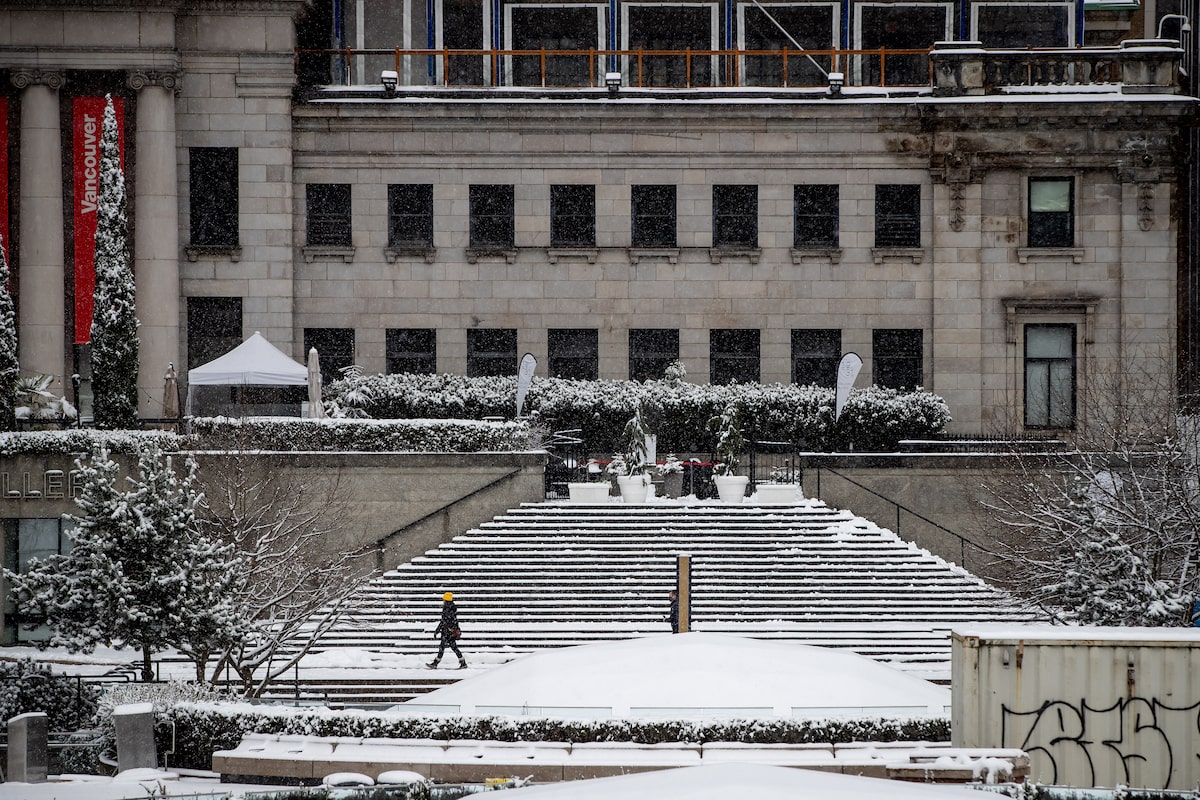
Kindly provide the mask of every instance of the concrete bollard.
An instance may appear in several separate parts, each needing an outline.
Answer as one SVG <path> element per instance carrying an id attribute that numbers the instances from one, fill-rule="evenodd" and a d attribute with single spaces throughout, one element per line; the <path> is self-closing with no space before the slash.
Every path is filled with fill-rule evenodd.
<path id="1" fill-rule="evenodd" d="M 7 780 L 12 782 L 35 783 L 48 781 L 48 716 L 42 712 L 30 712 L 11 718 L 8 722 L 8 759 Z"/>
<path id="2" fill-rule="evenodd" d="M 113 717 L 116 733 L 118 771 L 122 772 L 131 769 L 149 768 L 153 769 L 158 767 L 156 748 L 154 737 L 154 719 L 152 703 L 138 703 L 118 706 L 113 713 Z"/>

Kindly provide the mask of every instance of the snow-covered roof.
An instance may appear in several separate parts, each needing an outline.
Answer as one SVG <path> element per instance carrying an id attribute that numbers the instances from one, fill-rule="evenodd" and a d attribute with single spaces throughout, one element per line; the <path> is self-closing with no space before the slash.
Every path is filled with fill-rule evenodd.
<path id="1" fill-rule="evenodd" d="M 256 331 L 252 336 L 232 350 L 212 361 L 188 371 L 188 385 L 267 385 L 271 386 L 294 385 L 306 385 L 308 381 L 308 367 L 293 360 L 273 345 Z"/>
<path id="2" fill-rule="evenodd" d="M 1112 646 L 1128 643 L 1159 643 L 1169 645 L 1183 644 L 1187 646 L 1200 646 L 1200 627 L 1112 627 L 1051 625 L 1047 624 L 979 623 L 975 624 L 954 625 L 951 633 L 957 637 L 974 637 L 984 640 L 997 642 L 1036 641 L 1045 643 L 1058 642 L 1078 643 L 1083 642 Z"/>

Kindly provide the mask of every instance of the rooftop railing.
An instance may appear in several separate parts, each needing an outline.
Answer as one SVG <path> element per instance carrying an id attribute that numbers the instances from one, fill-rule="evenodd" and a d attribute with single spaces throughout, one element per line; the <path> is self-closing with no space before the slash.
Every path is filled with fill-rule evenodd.
<path id="1" fill-rule="evenodd" d="M 395 72 L 396 90 L 420 87 L 465 88 L 477 87 L 559 89 L 691 89 L 744 87 L 836 91 L 841 88 L 928 89 L 941 96 L 1084 90 L 1132 93 L 1177 93 L 1183 52 L 1175 40 L 1130 40 L 1113 47 L 1013 49 L 986 49 L 978 42 L 940 42 L 930 49 L 813 50 L 593 49 L 379 49 L 297 50 L 297 64 L 302 74 L 321 74 L 334 85 L 367 89 L 379 86 L 382 71 Z"/>

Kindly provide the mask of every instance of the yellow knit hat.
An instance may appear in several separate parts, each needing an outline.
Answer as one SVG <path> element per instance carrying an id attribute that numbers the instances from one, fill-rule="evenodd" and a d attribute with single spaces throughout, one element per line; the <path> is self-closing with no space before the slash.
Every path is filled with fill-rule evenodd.
<path id="1" fill-rule="evenodd" d="M 448 602 L 453 600 L 453 594 L 450 592 L 446 592 L 443 596 L 443 600 Z"/>

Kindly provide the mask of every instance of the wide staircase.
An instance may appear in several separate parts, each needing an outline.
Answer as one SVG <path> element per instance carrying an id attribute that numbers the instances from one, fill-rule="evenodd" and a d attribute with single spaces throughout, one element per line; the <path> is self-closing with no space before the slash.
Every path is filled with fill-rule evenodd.
<path id="1" fill-rule="evenodd" d="M 807 500 L 795 506 L 671 505 L 584 505 L 551 502 L 522 505 L 382 575 L 361 590 L 345 620 L 320 640 L 317 650 L 349 648 L 429 658 L 444 591 L 454 592 L 463 631 L 462 647 L 474 665 L 493 665 L 538 649 L 669 633 L 667 591 L 675 585 L 678 555 L 691 556 L 692 629 L 847 648 L 925 678 L 946 683 L 950 677 L 950 628 L 957 623 L 1023 621 L 1037 618 L 1011 598 L 968 573 L 854 514 Z M 280 693 L 357 702 L 407 699 L 458 677 L 454 672 L 412 672 L 378 680 L 304 678 L 280 687 Z"/>

